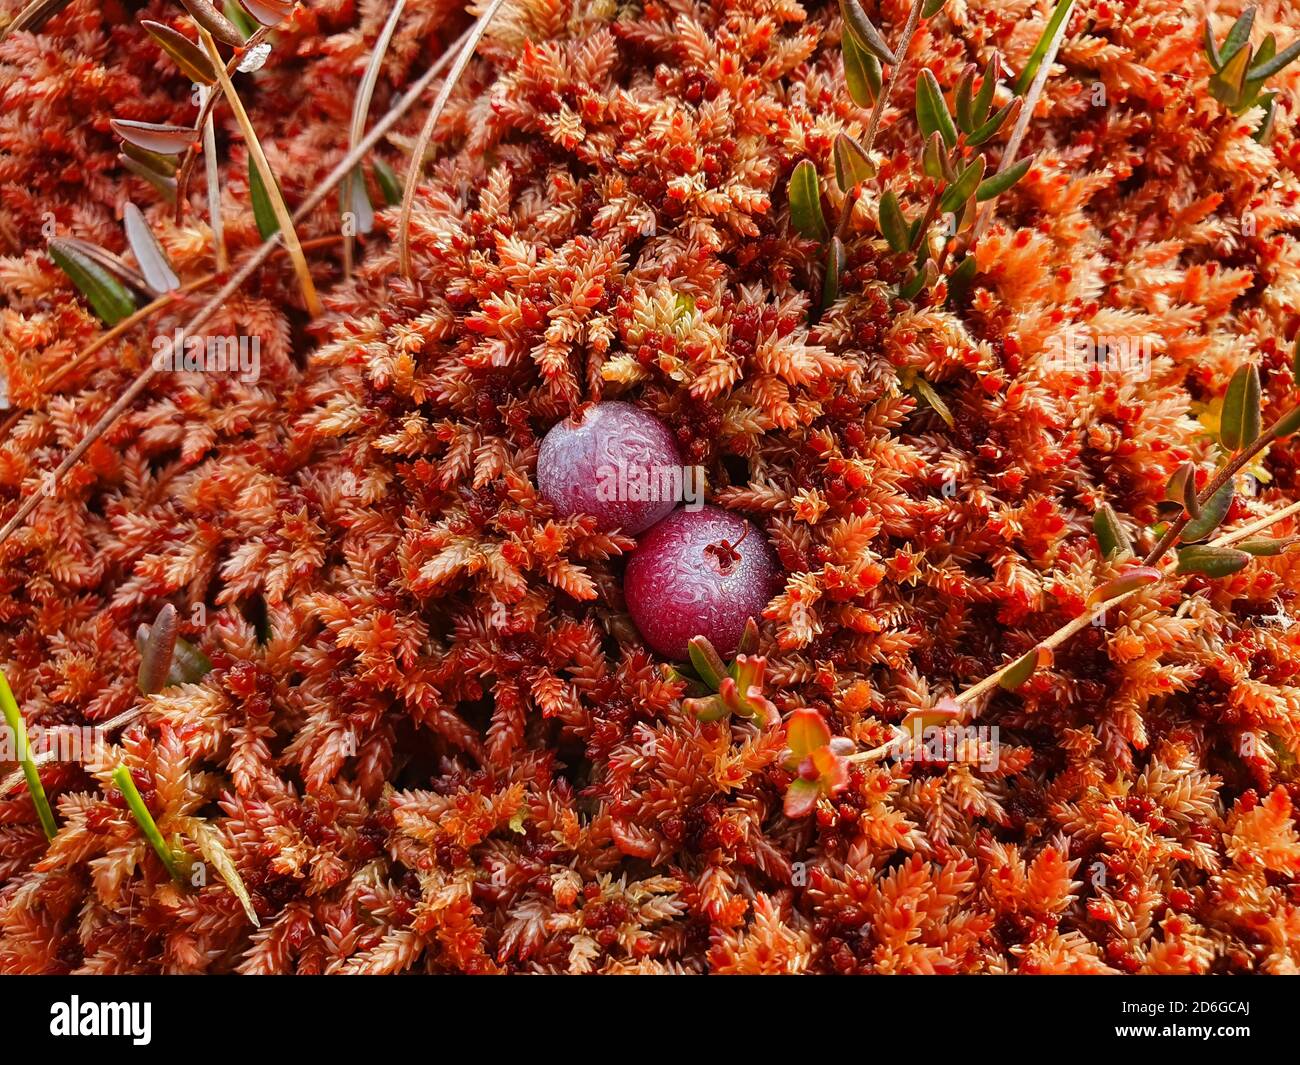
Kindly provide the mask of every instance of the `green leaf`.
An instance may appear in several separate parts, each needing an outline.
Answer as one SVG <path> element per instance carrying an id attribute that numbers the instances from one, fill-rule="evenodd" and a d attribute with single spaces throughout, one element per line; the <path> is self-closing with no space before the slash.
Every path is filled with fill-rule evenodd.
<path id="1" fill-rule="evenodd" d="M 994 175 L 980 184 L 976 194 L 977 200 L 981 202 L 987 201 L 996 197 L 1017 183 L 1028 171 L 1033 162 L 1035 157 L 1031 156 L 1021 160 L 1004 170 Z"/>
<path id="2" fill-rule="evenodd" d="M 1017 96 L 1025 95 L 1037 74 L 1052 40 L 1061 24 L 1069 14 L 1073 0 L 1059 0 L 1031 54 L 1026 66 L 1014 85 L 1014 91 Z"/>
<path id="3" fill-rule="evenodd" d="M 1219 53 L 1221 65 L 1226 64 L 1237 55 L 1242 46 L 1249 40 L 1256 11 L 1252 5 L 1234 23 L 1229 32 Z"/>
<path id="4" fill-rule="evenodd" d="M 1258 143 L 1265 144 L 1269 143 L 1274 129 L 1276 116 L 1276 103 L 1279 93 L 1275 91 L 1264 94 L 1257 103 L 1264 109 L 1264 115 L 1259 126 L 1251 137 Z"/>
<path id="5" fill-rule="evenodd" d="M 1230 381 L 1223 404 L 1220 425 L 1220 439 L 1226 450 L 1234 452 L 1248 446 L 1258 438 L 1261 428 L 1261 383 L 1257 366 L 1253 363 L 1238 368 Z"/>
<path id="6" fill-rule="evenodd" d="M 177 65 L 181 72 L 191 81 L 209 86 L 215 83 L 216 77 L 210 60 L 198 45 L 172 27 L 152 20 L 141 20 L 141 25 Z"/>
<path id="7" fill-rule="evenodd" d="M 1171 476 L 1166 486 L 1165 499 L 1178 505 L 1181 510 L 1185 510 L 1192 519 L 1200 516 L 1200 508 L 1198 504 L 1194 464 L 1185 461 Z"/>
<path id="8" fill-rule="evenodd" d="M 896 196 L 892 190 L 887 190 L 881 197 L 879 211 L 880 230 L 892 250 L 897 253 L 906 252 L 910 246 L 907 222 L 901 210 Z"/>
<path id="9" fill-rule="evenodd" d="M 935 130 L 941 133 L 946 144 L 953 148 L 957 142 L 958 134 L 943 97 L 942 91 L 934 75 L 928 68 L 924 68 L 916 84 L 915 106 L 917 119 L 923 136 L 928 138 Z"/>
<path id="10" fill-rule="evenodd" d="M 371 162 L 374 172 L 386 205 L 395 206 L 401 203 L 402 197 L 402 185 L 396 174 L 390 166 L 381 159 L 376 158 Z"/>
<path id="11" fill-rule="evenodd" d="M 926 275 L 924 271 L 914 268 L 909 278 L 899 287 L 899 297 L 906 300 L 910 300 L 916 297 L 926 285 Z"/>
<path id="12" fill-rule="evenodd" d="M 1236 546 L 1239 550 L 1254 556 L 1274 556 L 1279 555 L 1293 546 L 1300 542 L 1300 537 L 1289 537 L 1281 539 L 1258 539 L 1239 542 Z"/>
<path id="13" fill-rule="evenodd" d="M 175 174 L 178 168 L 178 164 L 175 157 L 146 150 L 128 142 L 122 142 L 122 153 L 153 171 L 161 178 L 168 178 Z"/>
<path id="14" fill-rule="evenodd" d="M 49 241 L 49 255 L 85 297 L 102 320 L 111 326 L 134 313 L 136 304 L 129 290 L 106 270 L 74 245 L 60 237 Z"/>
<path id="15" fill-rule="evenodd" d="M 29 792 L 47 840 L 53 840 L 58 831 L 57 824 L 39 776 L 38 767 L 32 759 L 24 720 L 3 671 L 0 669 L 0 708 L 9 731 L 9 737 L 22 768 Z"/>
<path id="16" fill-rule="evenodd" d="M 1230 509 L 1235 493 L 1235 489 L 1230 479 L 1215 494 L 1210 500 L 1202 503 L 1200 515 L 1189 522 L 1185 527 L 1180 538 L 1185 543 L 1194 543 L 1208 537 L 1222 522 Z"/>
<path id="17" fill-rule="evenodd" d="M 1257 61 L 1249 70 L 1247 77 L 1251 80 L 1262 80 L 1277 73 L 1300 56 L 1300 41 L 1297 41 L 1272 57 L 1265 57 L 1262 48 L 1260 54 L 1256 57 Z"/>
<path id="18" fill-rule="evenodd" d="M 922 17 L 928 19 L 933 17 L 942 10 L 947 0 L 926 0 L 922 10 Z"/>
<path id="19" fill-rule="evenodd" d="M 1023 104 L 1023 100 L 1017 96 L 1001 108 L 968 136 L 967 144 L 973 147 L 980 146 L 997 134 L 1000 130 L 1009 120 L 1014 121 L 1014 117 L 1018 115 Z"/>
<path id="20" fill-rule="evenodd" d="M 213 668 L 211 661 L 203 651 L 183 638 L 177 636 L 168 681 L 168 685 L 174 685 L 200 682 Z"/>
<path id="21" fill-rule="evenodd" d="M 723 677 L 727 675 L 727 668 L 709 640 L 703 636 L 695 636 L 688 643 L 688 656 L 699 678 L 715 692 L 719 689 Z"/>
<path id="22" fill-rule="evenodd" d="M 833 144 L 833 159 L 837 182 L 841 191 L 847 193 L 857 185 L 875 176 L 876 169 L 866 152 L 856 140 L 845 134 L 841 133 L 836 135 Z"/>
<path id="23" fill-rule="evenodd" d="M 860 45 L 874 54 L 884 63 L 895 64 L 897 60 L 893 52 L 867 16 L 859 0 L 840 0 L 840 8 L 846 27 Z"/>
<path id="24" fill-rule="evenodd" d="M 882 72 L 879 59 L 859 44 L 850 32 L 842 36 L 842 49 L 846 83 L 852 100 L 860 107 L 869 108 L 873 106 L 881 90 L 882 82 Z"/>
<path id="25" fill-rule="evenodd" d="M 1039 666 L 1039 648 L 1035 647 L 1020 658 L 1013 665 L 1000 675 L 997 682 L 1000 688 L 1010 691 L 1014 691 L 1023 685 L 1032 675 Z"/>
<path id="26" fill-rule="evenodd" d="M 1093 527 L 1103 558 L 1108 558 L 1120 554 L 1133 552 L 1132 543 L 1112 507 L 1104 502 L 1094 514 Z"/>
<path id="27" fill-rule="evenodd" d="M 1246 552 L 1226 547 L 1200 546 L 1192 546 L 1178 550 L 1177 574 L 1197 573 L 1212 577 L 1220 577 L 1229 575 L 1245 567 L 1251 559 L 1251 555 Z"/>
<path id="28" fill-rule="evenodd" d="M 971 117 L 972 125 L 976 126 L 986 121 L 990 112 L 997 85 L 997 59 L 995 54 L 989 60 L 985 68 L 982 84 L 972 106 Z"/>
<path id="29" fill-rule="evenodd" d="M 165 252 L 160 245 L 139 208 L 128 200 L 123 209 L 124 229 L 130 246 L 146 282 L 157 295 L 180 288 L 180 282 Z"/>
<path id="30" fill-rule="evenodd" d="M 844 246 L 839 237 L 832 237 L 827 253 L 826 270 L 823 288 L 822 303 L 822 308 L 828 308 L 838 299 L 840 291 L 840 278 L 845 267 L 846 259 Z"/>
<path id="31" fill-rule="evenodd" d="M 945 213 L 957 212 L 980 186 L 985 169 L 985 158 L 981 155 L 975 157 L 955 182 L 946 189 L 940 201 L 940 210 Z"/>
<path id="32" fill-rule="evenodd" d="M 267 240 L 280 230 L 279 221 L 258 169 L 250 154 L 248 166 L 248 171 L 251 203 L 258 230 L 263 240 Z"/>
<path id="33" fill-rule="evenodd" d="M 958 127 L 962 132 L 969 134 L 973 130 L 976 123 L 973 113 L 973 86 L 974 78 L 978 71 L 978 67 L 974 64 L 968 64 L 964 70 L 956 91 L 954 100 L 955 120 Z"/>
<path id="34" fill-rule="evenodd" d="M 226 16 L 240 31 L 246 40 L 256 32 L 257 25 L 241 7 L 233 0 L 223 0 L 222 11 Z"/>
<path id="35" fill-rule="evenodd" d="M 942 180 L 947 180 L 946 172 L 949 167 L 945 166 L 947 162 L 946 153 L 941 135 L 936 131 L 926 140 L 922 153 L 922 167 L 925 174 L 937 181 Z"/>
<path id="36" fill-rule="evenodd" d="M 830 236 L 821 207 L 819 182 L 815 167 L 810 160 L 803 160 L 794 169 L 788 186 L 791 220 L 797 231 L 804 236 L 824 243 Z"/>
<path id="37" fill-rule="evenodd" d="M 143 834 L 171 876 L 179 883 L 184 883 L 184 876 L 176 854 L 162 836 L 147 806 L 144 802 L 128 768 L 120 764 L 112 773 L 112 778 Z"/>

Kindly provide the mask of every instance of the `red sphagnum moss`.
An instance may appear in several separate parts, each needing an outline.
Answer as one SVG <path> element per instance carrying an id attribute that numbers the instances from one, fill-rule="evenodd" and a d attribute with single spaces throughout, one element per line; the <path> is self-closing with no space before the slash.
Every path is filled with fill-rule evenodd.
<path id="1" fill-rule="evenodd" d="M 59 831 L 48 841 L 15 753 L 0 766 L 0 972 L 1295 972 L 1299 966 L 1300 552 L 1161 555 L 1214 500 L 1215 474 L 1240 458 L 1237 495 L 1223 497 L 1220 541 L 1243 543 L 1298 493 L 1296 437 L 1259 432 L 1296 403 L 1290 360 L 1300 292 L 1296 65 L 1268 74 L 1269 101 L 1204 48 L 1201 21 L 1175 0 L 1080 0 L 1050 29 L 1051 5 L 953 0 L 932 16 L 901 0 L 860 4 L 898 57 L 882 68 L 866 39 L 845 46 L 839 5 L 788 0 L 506 0 L 450 94 L 410 216 L 411 279 L 399 264 L 396 202 L 422 109 L 405 116 L 362 169 L 376 220 L 343 277 L 336 195 L 294 223 L 325 314 L 308 319 L 301 276 L 276 256 L 215 308 L 202 333 L 260 339 L 256 374 L 158 372 L 64 477 L 48 476 L 219 283 L 203 167 L 211 160 L 232 269 L 277 225 L 265 186 L 251 205 L 249 151 L 228 105 L 213 106 L 217 153 L 201 160 L 178 214 L 120 155 L 110 119 L 193 126 L 191 86 L 135 16 L 197 35 L 179 5 L 152 0 L 139 12 L 74 0 L 35 33 L 17 29 L 0 42 L 0 342 L 11 410 L 0 445 L 3 517 L 41 498 L 0 545 L 0 661 L 30 730 L 54 737 L 99 724 L 107 743 L 79 759 L 35 758 Z M 630 619 L 621 576 L 636 540 L 581 513 L 560 517 L 536 487 L 537 448 L 549 429 L 584 403 L 630 402 L 668 425 L 684 463 L 704 467 L 709 501 L 752 523 L 782 569 L 755 648 L 746 648 L 711 721 L 709 688 L 648 650 Z M 343 159 L 356 87 L 391 7 L 324 0 L 287 9 L 264 69 L 232 77 L 291 210 Z M 143 210 L 183 288 L 74 366 L 104 327 L 45 247 L 74 237 L 130 258 L 120 221 L 128 199 Z M 408 0 L 381 65 L 371 115 L 380 116 L 471 21 L 452 0 Z M 151 657 L 176 635 L 189 663 L 144 697 L 135 633 L 175 605 L 140 641 Z M 1070 363 L 1076 334 L 1124 340 L 1125 370 Z M 1249 38 L 1291 43 L 1290 5 L 1265 0 Z M 910 730 L 941 716 L 962 733 L 936 751 Z M 1243 3 L 1222 0 L 1210 20 L 1221 47 Z M 975 122 L 1005 108 L 1004 125 L 976 147 Z"/>

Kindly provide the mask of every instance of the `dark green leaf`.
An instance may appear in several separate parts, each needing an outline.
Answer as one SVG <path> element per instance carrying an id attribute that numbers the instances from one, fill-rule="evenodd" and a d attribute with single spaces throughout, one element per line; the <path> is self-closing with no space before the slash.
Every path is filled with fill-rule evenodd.
<path id="1" fill-rule="evenodd" d="M 923 172 L 928 176 L 936 180 L 946 180 L 946 150 L 943 144 L 942 136 L 936 131 L 926 140 L 922 153 L 922 164 Z"/>
<path id="2" fill-rule="evenodd" d="M 871 108 L 880 92 L 882 83 L 882 73 L 879 61 L 876 56 L 859 45 L 851 34 L 847 33 L 842 37 L 842 49 L 846 83 L 852 100 L 861 108 Z"/>
<path id="3" fill-rule="evenodd" d="M 829 233 L 821 207 L 819 182 L 815 167 L 811 161 L 803 160 L 795 167 L 788 186 L 791 220 L 796 229 L 802 236 L 824 242 L 828 239 Z"/>
<path id="4" fill-rule="evenodd" d="M 1059 0 L 1031 54 L 1026 66 L 1015 83 L 1014 92 L 1019 96 L 1025 95 L 1037 74 L 1052 40 L 1061 24 L 1069 14 L 1073 0 Z"/>
<path id="5" fill-rule="evenodd" d="M 84 255 L 112 276 L 137 293 L 151 296 L 152 290 L 142 274 L 116 255 L 93 243 L 76 238 L 69 237 L 62 240 L 65 249 L 71 249 Z"/>
<path id="6" fill-rule="evenodd" d="M 124 206 L 123 219 L 126 236 L 144 279 L 155 294 L 171 291 L 180 287 L 180 282 L 172 267 L 166 254 L 157 240 L 140 210 L 129 200 Z"/>
<path id="7" fill-rule="evenodd" d="M 1280 554 L 1300 542 L 1300 537 L 1290 537 L 1281 539 L 1261 539 L 1243 541 L 1235 545 L 1238 549 L 1253 556 L 1275 556 Z"/>
<path id="8" fill-rule="evenodd" d="M 115 133 L 125 141 L 152 152 L 171 155 L 183 153 L 198 139 L 197 131 L 189 127 L 126 120 L 110 119 L 110 125 Z"/>
<path id="9" fill-rule="evenodd" d="M 1227 576 L 1243 568 L 1249 563 L 1251 555 L 1243 551 L 1225 547 L 1201 546 L 1192 546 L 1178 550 L 1177 574 L 1199 573 L 1212 577 Z"/>
<path id="10" fill-rule="evenodd" d="M 926 0 L 922 10 L 922 17 L 928 19 L 933 17 L 942 10 L 947 0 Z"/>
<path id="11" fill-rule="evenodd" d="M 990 117 L 967 137 L 967 143 L 974 148 L 981 145 L 998 133 L 1009 121 L 1013 123 L 1023 104 L 1023 100 L 1017 96 Z"/>
<path id="12" fill-rule="evenodd" d="M 899 288 L 899 295 L 901 299 L 910 300 L 916 297 L 924 287 L 926 278 L 925 272 L 913 268 L 908 278 Z"/>
<path id="13" fill-rule="evenodd" d="M 958 134 L 943 97 L 942 91 L 934 75 L 928 68 L 924 68 L 916 84 L 915 106 L 917 119 L 924 137 L 928 137 L 936 130 L 941 133 L 946 144 L 950 147 L 956 146 Z"/>
<path id="14" fill-rule="evenodd" d="M 1249 39 L 1253 25 L 1255 10 L 1253 6 L 1244 11 L 1234 23 L 1229 32 L 1219 53 L 1221 65 L 1228 63 Z"/>
<path id="15" fill-rule="evenodd" d="M 1230 479 L 1215 494 L 1210 500 L 1202 503 L 1200 515 L 1189 522 L 1182 532 L 1181 539 L 1183 543 L 1193 543 L 1205 539 L 1220 525 L 1231 506 L 1235 493 L 1234 487 Z"/>
<path id="16" fill-rule="evenodd" d="M 827 253 L 826 270 L 823 288 L 822 307 L 827 309 L 838 299 L 840 291 L 840 278 L 845 267 L 846 259 L 844 246 L 839 237 L 832 237 Z"/>
<path id="17" fill-rule="evenodd" d="M 833 159 L 837 182 L 841 191 L 847 193 L 857 185 L 875 176 L 876 169 L 865 151 L 857 141 L 845 134 L 841 133 L 836 135 L 833 144 Z"/>
<path id="18" fill-rule="evenodd" d="M 170 26 L 150 20 L 141 20 L 141 24 L 172 59 L 184 75 L 194 82 L 206 85 L 213 85 L 217 79 L 209 58 L 198 45 Z"/>
<path id="19" fill-rule="evenodd" d="M 225 15 L 240 31 L 246 40 L 256 32 L 257 24 L 235 0 L 223 0 L 222 11 Z"/>
<path id="20" fill-rule="evenodd" d="M 1238 368 L 1230 381 L 1223 404 L 1220 425 L 1220 439 L 1226 449 L 1234 452 L 1251 444 L 1258 438 L 1261 427 L 1261 383 L 1257 366 L 1253 363 Z"/>
<path id="21" fill-rule="evenodd" d="M 1300 56 L 1300 41 L 1297 41 L 1273 57 L 1264 57 L 1262 48 L 1255 64 L 1248 70 L 1248 78 L 1252 80 L 1262 80 L 1280 71 Z"/>
<path id="22" fill-rule="evenodd" d="M 400 204 L 402 199 L 402 185 L 395 172 L 382 159 L 376 158 L 372 163 L 376 179 L 378 183 L 386 205 L 393 206 Z"/>
<path id="23" fill-rule="evenodd" d="M 995 54 L 989 60 L 985 68 L 982 84 L 972 106 L 971 120 L 973 126 L 977 126 L 985 122 L 989 115 L 997 85 L 997 58 Z"/>
<path id="24" fill-rule="evenodd" d="M 976 122 L 973 115 L 972 102 L 974 77 L 978 72 L 978 67 L 974 64 L 968 64 L 964 70 L 956 91 L 954 100 L 955 120 L 958 127 L 962 132 L 969 134 L 974 129 Z"/>
<path id="25" fill-rule="evenodd" d="M 994 198 L 1010 188 L 1023 177 L 1033 163 L 1035 157 L 1026 157 L 1004 170 L 994 175 L 981 183 L 976 193 L 977 200 L 983 202 Z"/>
<path id="26" fill-rule="evenodd" d="M 1110 504 L 1103 503 L 1094 514 L 1093 527 L 1103 558 L 1109 558 L 1120 553 L 1132 553 L 1133 549 L 1131 541 Z"/>
<path id="27" fill-rule="evenodd" d="M 73 243 L 56 237 L 49 242 L 49 253 L 54 262 L 61 268 L 81 293 L 85 296 L 101 319 L 111 326 L 135 312 L 136 304 L 129 290 L 115 277 Z"/>
<path id="28" fill-rule="evenodd" d="M 866 14 L 859 0 L 840 0 L 840 8 L 846 27 L 860 45 L 874 54 L 883 62 L 893 64 L 897 62 L 895 55 Z"/>
<path id="29" fill-rule="evenodd" d="M 248 170 L 251 203 L 258 230 L 263 240 L 267 240 L 279 231 L 279 222 L 260 174 L 250 154 Z"/>
<path id="30" fill-rule="evenodd" d="M 985 170 L 985 160 L 983 156 L 976 156 L 960 175 L 957 181 L 946 189 L 940 201 L 940 210 L 946 213 L 959 211 L 979 186 Z"/>
<path id="31" fill-rule="evenodd" d="M 1257 103 L 1264 109 L 1264 115 L 1259 126 L 1251 137 L 1258 143 L 1269 144 L 1275 126 L 1276 114 L 1276 101 L 1279 94 L 1275 91 L 1264 94 Z"/>
<path id="32" fill-rule="evenodd" d="M 881 232 L 892 250 L 897 253 L 906 252 L 910 246 L 907 223 L 902 213 L 896 196 L 892 190 L 887 190 L 881 197 L 879 212 L 879 220 Z"/>
<path id="33" fill-rule="evenodd" d="M 1209 80 L 1208 87 L 1211 96 L 1228 107 L 1236 109 L 1242 103 L 1248 69 L 1253 51 L 1247 44 L 1228 60 L 1220 71 Z"/>

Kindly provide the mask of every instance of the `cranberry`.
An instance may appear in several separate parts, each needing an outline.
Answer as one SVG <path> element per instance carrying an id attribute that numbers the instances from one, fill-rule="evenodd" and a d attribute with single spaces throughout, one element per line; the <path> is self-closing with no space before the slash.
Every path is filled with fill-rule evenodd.
<path id="1" fill-rule="evenodd" d="M 551 428 L 540 446 L 537 464 L 537 482 L 542 495 L 565 517 L 578 513 L 594 515 L 603 531 L 618 529 L 635 536 L 674 510 L 686 472 L 671 431 L 658 418 L 628 403 L 611 401 L 589 406 Z"/>
<path id="2" fill-rule="evenodd" d="M 720 655 L 727 657 L 736 652 L 747 618 L 759 616 L 778 586 L 778 567 L 774 554 L 761 533 L 749 521 L 711 505 L 697 511 L 680 509 L 658 523 L 642 537 L 628 564 L 623 587 L 630 614 L 646 642 L 658 653 L 678 660 L 687 658 L 687 642 L 695 635 L 709 638 Z"/>

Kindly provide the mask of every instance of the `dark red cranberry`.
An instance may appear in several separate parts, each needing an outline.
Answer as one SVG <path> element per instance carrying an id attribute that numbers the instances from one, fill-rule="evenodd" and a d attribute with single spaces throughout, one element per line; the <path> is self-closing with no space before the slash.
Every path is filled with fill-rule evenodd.
<path id="1" fill-rule="evenodd" d="M 618 528 L 635 536 L 671 512 L 681 496 L 679 489 L 686 475 L 677 445 L 668 427 L 656 417 L 627 403 L 611 400 L 585 408 L 574 417 L 557 423 L 545 436 L 538 453 L 537 478 L 541 494 L 564 516 L 580 513 L 593 515 L 606 532 Z"/>
<path id="2" fill-rule="evenodd" d="M 747 619 L 758 616 L 779 587 L 777 560 L 762 533 L 747 520 L 710 505 L 700 510 L 680 509 L 657 524 L 642 537 L 627 566 L 624 589 L 628 610 L 647 644 L 666 658 L 686 659 L 689 638 L 700 634 L 708 638 L 724 658 L 735 652 Z"/>

